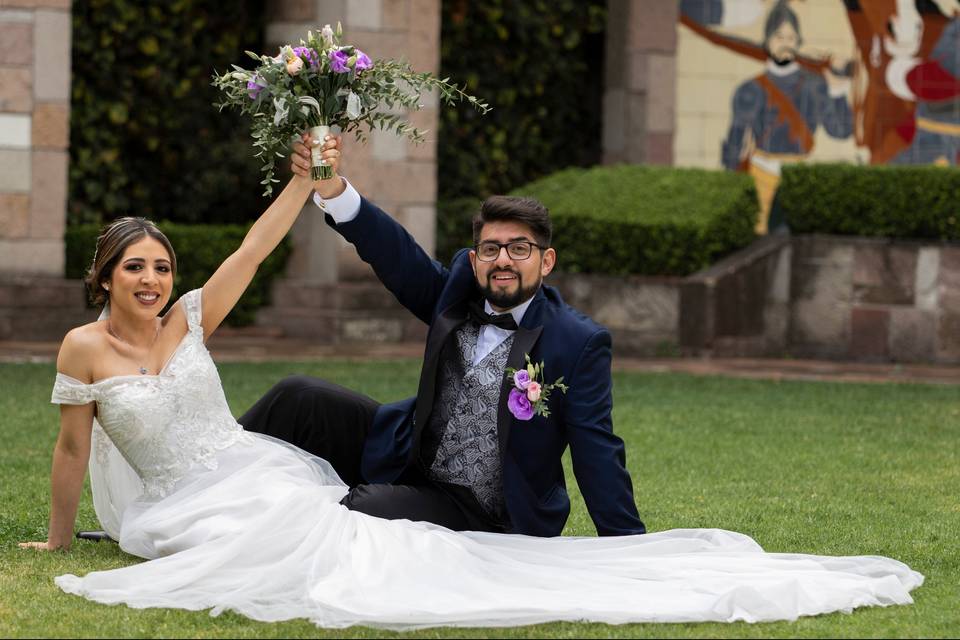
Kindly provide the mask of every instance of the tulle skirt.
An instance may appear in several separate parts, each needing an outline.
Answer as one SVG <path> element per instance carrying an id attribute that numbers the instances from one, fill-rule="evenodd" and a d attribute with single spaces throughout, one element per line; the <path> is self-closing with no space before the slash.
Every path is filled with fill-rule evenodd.
<path id="1" fill-rule="evenodd" d="M 348 510 L 338 502 L 348 491 L 328 463 L 271 438 L 256 436 L 253 443 L 241 443 L 219 452 L 217 470 L 199 469 L 179 483 L 173 492 L 159 501 L 138 500 L 123 513 L 120 544 L 124 551 L 150 560 L 126 568 L 55 578 L 62 590 L 102 603 L 221 612 L 228 609 L 262 622 L 306 618 L 321 627 L 338 628 L 356 625 L 403 629 L 437 626 L 511 626 L 553 621 L 636 622 L 773 621 L 871 606 L 913 603 L 909 591 L 922 584 L 923 576 L 897 560 L 876 556 L 836 557 L 767 553 L 747 535 L 716 529 L 674 530 L 637 536 L 539 538 L 517 535 L 454 532 L 434 525 L 403 520 L 387 521 Z"/>

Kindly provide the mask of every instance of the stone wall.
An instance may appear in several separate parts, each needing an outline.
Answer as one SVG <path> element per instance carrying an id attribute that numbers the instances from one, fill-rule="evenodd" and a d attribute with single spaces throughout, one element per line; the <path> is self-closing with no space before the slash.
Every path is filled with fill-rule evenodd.
<path id="1" fill-rule="evenodd" d="M 64 264 L 63 233 L 65 228 L 69 134 L 71 21 L 69 0 L 3 0 L 0 4 L 0 274 L 35 274 L 62 276 Z"/>
<path id="2" fill-rule="evenodd" d="M 545 282 L 557 288 L 566 302 L 610 330 L 616 354 L 634 356 L 671 356 L 679 354 L 678 336 L 680 305 L 680 285 L 683 278 L 635 276 L 619 277 L 596 275 L 552 273 Z"/>
<path id="3" fill-rule="evenodd" d="M 960 245 L 850 237 L 812 235 L 795 237 L 771 236 L 684 281 L 681 286 L 680 341 L 683 352 L 696 355 L 793 357 L 882 362 L 960 363 Z"/>
<path id="4" fill-rule="evenodd" d="M 939 363 L 960 363 L 960 245 L 940 244 L 849 237 L 772 235 L 759 239 L 749 247 L 689 277 L 613 276 L 553 273 L 545 281 L 559 290 L 565 301 L 611 330 L 615 355 L 633 357 L 706 356 L 729 357 L 790 357 L 846 360 Z M 329 343 L 422 341 L 426 328 L 401 307 L 378 282 L 367 282 L 315 285 L 286 281 L 275 286 L 273 307 L 261 311 L 258 323 L 281 328 L 286 335 Z"/>
<path id="5" fill-rule="evenodd" d="M 789 342 L 791 354 L 806 357 L 847 358 L 859 361 L 960 362 L 960 245 L 822 236 L 807 236 L 796 239 L 792 278 L 793 308 Z"/>
<path id="6" fill-rule="evenodd" d="M 737 356 L 778 355 L 784 353 L 787 348 L 791 309 L 791 269 L 793 250 L 789 236 L 777 235 L 762 238 L 743 250 L 683 280 L 680 286 L 680 312 L 679 341 L 684 352 L 693 355 L 705 353 L 720 356 Z"/>

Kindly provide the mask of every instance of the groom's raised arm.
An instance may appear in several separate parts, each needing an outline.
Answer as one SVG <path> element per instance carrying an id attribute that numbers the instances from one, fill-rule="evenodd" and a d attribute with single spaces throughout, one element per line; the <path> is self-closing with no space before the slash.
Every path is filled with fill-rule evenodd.
<path id="1" fill-rule="evenodd" d="M 356 248 L 358 254 L 363 261 L 371 265 L 380 281 L 395 295 L 399 302 L 425 323 L 431 323 L 434 310 L 448 276 L 448 270 L 437 261 L 432 259 L 406 230 L 395 220 L 375 205 L 357 194 L 358 208 L 355 216 L 345 221 L 338 221 L 329 200 L 324 207 L 328 224 Z M 350 192 L 357 193 L 349 184 L 344 196 Z"/>
<path id="2" fill-rule="evenodd" d="M 371 265 L 380 280 L 402 305 L 424 322 L 429 324 L 449 273 L 443 265 L 430 257 L 402 225 L 375 205 L 364 198 L 344 179 L 344 190 L 338 196 L 325 198 L 322 193 L 315 194 L 314 201 L 325 213 L 327 223 L 355 247 L 361 259 Z M 309 153 L 303 145 L 294 144 L 293 171 L 299 173 L 309 166 Z"/>

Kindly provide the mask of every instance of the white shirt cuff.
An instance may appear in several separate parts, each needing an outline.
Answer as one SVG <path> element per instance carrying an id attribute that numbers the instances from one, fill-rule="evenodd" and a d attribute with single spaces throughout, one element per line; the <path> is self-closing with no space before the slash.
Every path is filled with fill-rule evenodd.
<path id="1" fill-rule="evenodd" d="M 316 192 L 313 193 L 313 201 L 319 208 L 330 215 L 334 220 L 338 224 L 350 222 L 358 215 L 361 202 L 360 195 L 347 179 L 340 176 L 346 187 L 343 193 L 333 198 L 328 199 L 324 199 Z"/>

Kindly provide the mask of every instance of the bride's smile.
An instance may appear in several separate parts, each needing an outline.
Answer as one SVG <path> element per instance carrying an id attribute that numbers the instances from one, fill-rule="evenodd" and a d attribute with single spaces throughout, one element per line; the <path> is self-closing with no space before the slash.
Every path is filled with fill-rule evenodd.
<path id="1" fill-rule="evenodd" d="M 173 269 L 170 254 L 161 242 L 146 235 L 143 239 L 128 246 L 119 260 L 109 279 L 103 283 L 110 293 L 112 312 L 115 316 L 131 314 L 133 319 L 146 319 L 155 317 L 170 299 L 173 286 Z"/>

